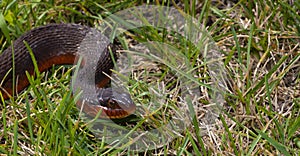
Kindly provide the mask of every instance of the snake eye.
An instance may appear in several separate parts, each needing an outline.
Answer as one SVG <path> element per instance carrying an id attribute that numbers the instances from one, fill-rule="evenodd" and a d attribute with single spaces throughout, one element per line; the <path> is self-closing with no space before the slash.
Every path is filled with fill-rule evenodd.
<path id="1" fill-rule="evenodd" d="M 115 108 L 120 108 L 119 104 L 118 103 L 118 102 L 111 98 L 109 99 L 108 99 L 106 103 L 107 107 L 117 109 Z"/>
<path id="2" fill-rule="evenodd" d="M 110 98 L 109 100 L 108 98 L 107 104 L 108 106 L 115 105 L 118 103 L 114 100 Z"/>

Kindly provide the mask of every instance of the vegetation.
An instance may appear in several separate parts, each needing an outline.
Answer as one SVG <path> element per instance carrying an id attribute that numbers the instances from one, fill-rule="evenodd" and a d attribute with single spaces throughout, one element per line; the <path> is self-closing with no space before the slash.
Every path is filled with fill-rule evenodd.
<path id="1" fill-rule="evenodd" d="M 18 1 L 2 0 L 0 6 L 1 52 L 13 43 L 15 39 L 31 29 L 51 23 L 76 23 L 93 27 L 107 34 L 113 42 L 121 47 L 118 51 L 121 56 L 127 54 L 136 55 L 126 76 L 120 76 L 122 69 L 113 73 L 127 81 L 125 85 L 137 105 L 137 112 L 125 119 L 115 120 L 91 120 L 75 107 L 80 94 L 73 94 L 70 85 L 73 67 L 68 66 L 54 66 L 46 72 L 38 73 L 34 76 L 28 76 L 31 85 L 14 98 L 5 101 L 1 97 L 0 134 L 0 153 L 8 155 L 120 155 L 224 155 L 300 155 L 300 149 L 300 50 L 300 1 L 287 1 L 255 0 L 250 2 L 244 1 L 208 0 L 199 2 L 195 0 L 137 1 L 139 0 L 83 1 L 68 0 L 62 1 Z M 190 33 L 202 32 L 207 38 L 195 45 L 190 38 L 179 33 L 180 25 L 171 31 L 146 24 L 154 19 L 143 16 L 138 17 L 146 26 L 129 30 L 117 35 L 121 29 L 109 21 L 112 14 L 135 6 L 150 5 L 166 6 L 164 9 L 175 8 L 186 18 L 193 17 L 197 22 Z M 181 100 L 187 89 L 183 87 L 199 90 Z M 159 16 L 158 22 L 168 21 L 168 16 Z M 209 57 L 213 50 L 218 50 L 218 57 Z M 146 52 L 153 50 L 162 57 L 156 57 Z M 115 18 L 116 23 L 127 24 L 121 19 Z M 132 17 L 132 14 L 121 14 L 122 18 Z M 180 68 L 182 64 L 189 65 L 189 68 Z M 150 142 L 138 142 L 142 139 L 148 139 Z M 159 128 L 168 123 L 172 123 L 162 129 Z M 195 93 L 196 101 L 191 97 Z M 207 41 L 213 45 L 206 46 Z M 136 51 L 146 51 L 140 54 Z M 220 93 L 214 94 L 217 89 Z M 207 35 L 202 28 L 206 29 Z"/>

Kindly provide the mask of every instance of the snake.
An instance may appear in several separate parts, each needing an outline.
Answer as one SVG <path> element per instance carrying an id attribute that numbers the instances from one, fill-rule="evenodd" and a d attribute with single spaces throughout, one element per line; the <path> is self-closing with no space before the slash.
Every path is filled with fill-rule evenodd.
<path id="1" fill-rule="evenodd" d="M 109 42 L 109 39 L 98 30 L 84 25 L 68 23 L 63 23 L 59 24 L 49 24 L 35 28 L 22 35 L 14 41 L 13 41 L 11 45 L 0 54 L 0 91 L 4 100 L 9 99 L 29 86 L 29 81 L 26 74 L 27 71 L 30 75 L 35 75 L 35 65 L 31 55 L 33 54 L 39 71 L 42 72 L 47 70 L 55 65 L 61 65 L 74 64 L 79 54 L 89 53 L 89 49 L 103 49 L 103 51 L 99 58 L 97 58 L 97 64 L 95 76 L 93 85 L 86 85 L 88 89 L 95 90 L 96 95 L 90 96 L 87 94 L 82 95 L 76 103 L 77 108 L 81 110 L 89 116 L 94 117 L 116 119 L 124 118 L 134 113 L 136 107 L 129 93 L 119 91 L 110 87 L 107 87 L 111 81 L 109 77 L 111 74 L 114 67 L 114 63 L 118 58 L 115 46 Z M 99 38 L 99 42 L 93 42 L 87 46 L 83 52 L 79 53 L 80 45 L 82 44 L 89 34 L 95 34 Z M 82 81 L 83 85 L 90 82 Z M 86 59 L 81 62 L 87 61 Z"/>

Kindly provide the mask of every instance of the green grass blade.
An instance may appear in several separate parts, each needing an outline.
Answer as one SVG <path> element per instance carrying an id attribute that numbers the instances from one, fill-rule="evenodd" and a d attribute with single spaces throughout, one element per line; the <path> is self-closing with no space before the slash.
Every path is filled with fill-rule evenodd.
<path id="1" fill-rule="evenodd" d="M 265 133 L 261 131 L 259 131 L 259 135 L 260 134 L 262 138 L 266 139 L 268 142 L 269 143 L 282 153 L 283 155 L 287 156 L 291 156 L 291 154 L 287 151 L 287 147 L 280 143 L 275 140 L 276 139 L 271 138 Z"/>

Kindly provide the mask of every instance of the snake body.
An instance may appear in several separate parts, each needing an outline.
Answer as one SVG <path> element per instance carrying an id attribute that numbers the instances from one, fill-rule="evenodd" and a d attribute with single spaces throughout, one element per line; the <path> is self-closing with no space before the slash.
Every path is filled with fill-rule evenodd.
<path id="1" fill-rule="evenodd" d="M 13 42 L 13 46 L 6 49 L 0 56 L 0 83 L 0 90 L 4 99 L 8 99 L 14 91 L 19 92 L 28 86 L 29 84 L 25 71 L 29 72 L 30 74 L 34 74 L 34 67 L 32 59 L 24 41 L 29 45 L 33 53 L 40 71 L 44 71 L 53 66 L 53 65 L 70 64 L 74 64 L 74 61 L 78 55 L 78 50 L 81 43 L 83 41 L 87 34 L 93 32 L 91 27 L 74 24 L 50 24 L 48 25 L 36 28 L 26 33 Z M 98 60 L 95 76 L 95 84 L 98 88 L 96 90 L 97 94 L 97 99 L 91 99 L 85 96 L 80 99 L 76 106 L 80 108 L 86 113 L 91 116 L 95 116 L 99 113 L 101 118 L 122 118 L 132 114 L 135 110 L 135 106 L 130 97 L 127 93 L 121 93 L 115 92 L 111 88 L 105 89 L 103 88 L 109 83 L 109 79 L 104 73 L 111 75 L 111 70 L 114 66 L 112 59 L 107 47 L 104 47 L 104 51 Z M 13 57 L 14 55 L 15 73 L 15 89 L 13 89 Z M 116 59 L 116 54 L 115 50 L 111 51 Z M 106 40 L 102 42 L 108 42 L 108 39 L 102 36 Z M 93 45 L 102 48 L 101 45 Z M 114 46 L 110 45 L 108 46 L 112 47 Z"/>

